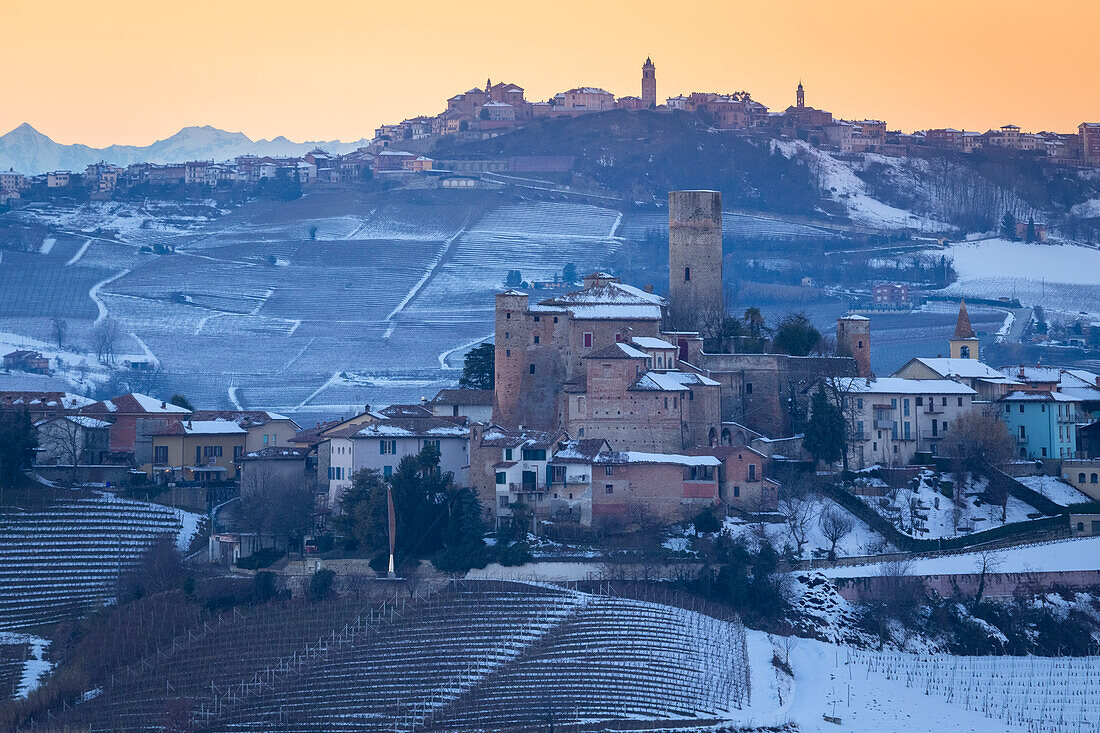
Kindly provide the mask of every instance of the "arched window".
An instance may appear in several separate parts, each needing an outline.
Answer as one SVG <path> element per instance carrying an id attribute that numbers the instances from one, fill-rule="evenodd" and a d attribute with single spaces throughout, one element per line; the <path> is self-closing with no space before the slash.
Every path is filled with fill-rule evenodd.
<path id="1" fill-rule="evenodd" d="M 965 359 L 970 358 L 970 350 L 968 345 L 962 345 L 960 348 L 960 357 Z"/>
<path id="2" fill-rule="evenodd" d="M 684 274 L 684 280 L 685 282 L 690 281 L 690 277 L 691 275 L 690 271 L 690 267 L 685 267 Z"/>
<path id="3" fill-rule="evenodd" d="M 1078 478 L 1079 483 L 1085 483 L 1086 479 L 1086 475 L 1084 472 L 1080 472 Z"/>
<path id="4" fill-rule="evenodd" d="M 1090 483 L 1093 484 L 1097 484 L 1098 482 L 1098 478 L 1100 478 L 1097 473 L 1092 473 L 1090 477 Z"/>
<path id="5" fill-rule="evenodd" d="M 717 434 L 716 430 L 712 427 L 709 432 L 709 444 L 712 448 L 717 445 Z"/>
<path id="6" fill-rule="evenodd" d="M 726 446 L 730 446 L 732 442 L 731 431 L 727 428 L 723 428 L 721 435 L 722 445 Z"/>

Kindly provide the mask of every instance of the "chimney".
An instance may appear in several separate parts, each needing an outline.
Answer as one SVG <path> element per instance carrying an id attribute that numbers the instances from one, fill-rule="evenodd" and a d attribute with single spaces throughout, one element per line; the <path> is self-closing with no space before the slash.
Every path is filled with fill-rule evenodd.
<path id="1" fill-rule="evenodd" d="M 163 410 L 166 409 L 166 402 L 162 401 L 161 405 L 161 409 Z"/>
<path id="2" fill-rule="evenodd" d="M 426 405 L 428 401 L 426 397 L 427 396 L 421 396 L 420 401 L 422 405 Z"/>
<path id="3" fill-rule="evenodd" d="M 364 412 L 370 412 L 371 410 L 371 406 L 370 404 L 366 404 L 365 406 L 364 404 Z"/>
<path id="4" fill-rule="evenodd" d="M 654 292 L 654 286 L 651 284 L 646 284 L 644 287 L 644 292 L 649 293 L 651 293 L 650 294 Z"/>

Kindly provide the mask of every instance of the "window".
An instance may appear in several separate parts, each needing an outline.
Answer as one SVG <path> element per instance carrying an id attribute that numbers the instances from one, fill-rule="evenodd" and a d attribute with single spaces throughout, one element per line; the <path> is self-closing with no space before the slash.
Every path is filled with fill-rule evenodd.
<path id="1" fill-rule="evenodd" d="M 941 401 L 942 406 L 946 406 L 947 404 L 947 397 L 942 397 L 942 403 Z"/>
<path id="2" fill-rule="evenodd" d="M 383 473 L 384 477 L 391 477 L 393 472 L 393 467 L 390 465 L 388 465 L 383 467 Z"/>
<path id="3" fill-rule="evenodd" d="M 534 338 L 534 344 L 539 344 L 540 342 L 540 337 L 537 335 L 535 335 Z"/>
<path id="4" fill-rule="evenodd" d="M 243 446 L 234 446 L 233 453 L 233 461 L 239 461 L 243 454 Z"/>
<path id="5" fill-rule="evenodd" d="M 736 498 L 740 496 L 740 487 L 738 486 L 734 486 L 733 489 L 733 496 Z"/>
<path id="6" fill-rule="evenodd" d="M 746 382 L 745 385 L 745 394 L 750 396 L 753 392 L 753 386 L 751 382 Z"/>
<path id="7" fill-rule="evenodd" d="M 529 365 L 529 374 L 535 374 L 535 363 L 534 365 L 533 363 Z"/>
<path id="8" fill-rule="evenodd" d="M 507 508 L 509 504 L 509 496 L 502 496 L 499 501 L 501 508 Z"/>
<path id="9" fill-rule="evenodd" d="M 749 464 L 748 469 L 748 480 L 752 481 L 756 480 L 756 464 Z"/>
<path id="10" fill-rule="evenodd" d="M 910 401 L 907 397 L 903 401 L 903 416 L 910 416 Z"/>
<path id="11" fill-rule="evenodd" d="M 437 450 L 441 449 L 441 441 L 437 439 L 427 439 L 429 440 L 424 440 L 423 445 L 425 448 L 430 446 L 436 448 Z"/>
<path id="12" fill-rule="evenodd" d="M 891 401 L 891 407 L 895 409 L 897 408 L 897 398 L 891 398 L 890 403 Z"/>
<path id="13" fill-rule="evenodd" d="M 684 280 L 685 282 L 690 281 L 691 278 L 690 267 L 685 267 L 684 274 Z"/>
<path id="14" fill-rule="evenodd" d="M 1078 480 L 1079 483 L 1085 483 L 1086 479 L 1086 474 L 1082 472 L 1083 473 L 1079 473 Z M 1094 479 L 1096 475 L 1097 474 L 1093 474 Z"/>
<path id="15" fill-rule="evenodd" d="M 546 449 L 528 449 L 526 448 L 522 450 L 522 459 L 528 461 L 546 461 Z"/>
<path id="16" fill-rule="evenodd" d="M 915 406 L 919 407 L 924 405 L 923 404 L 923 397 L 919 396 L 915 398 Z"/>
<path id="17" fill-rule="evenodd" d="M 506 357 L 510 357 L 511 356 L 510 349 L 506 349 Z"/>
<path id="18" fill-rule="evenodd" d="M 614 474 L 614 466 L 608 465 L 610 466 L 605 466 L 605 475 L 609 476 Z"/>
<path id="19" fill-rule="evenodd" d="M 221 457 L 223 453 L 222 452 L 222 446 L 217 445 L 213 446 L 203 446 L 203 456 L 207 458 L 214 457 Z"/>
<path id="20" fill-rule="evenodd" d="M 267 445 L 269 441 L 269 437 L 268 434 L 263 434 L 262 439 L 262 444 Z"/>
<path id="21" fill-rule="evenodd" d="M 513 449 L 507 448 L 504 453 L 505 460 L 509 461 L 513 459 Z"/>
<path id="22" fill-rule="evenodd" d="M 555 316 L 553 318 L 553 323 L 556 324 L 558 323 L 558 318 L 559 317 Z"/>
<path id="23" fill-rule="evenodd" d="M 613 492 L 613 485 L 611 484 L 605 484 L 605 494 L 612 494 Z"/>
<path id="24" fill-rule="evenodd" d="M 1022 440 L 1026 440 L 1026 433 L 1025 426 L 1021 425 L 1019 427 L 1019 438 Z"/>
<path id="25" fill-rule="evenodd" d="M 396 455 L 396 440 L 380 440 L 380 454 L 386 455 L 387 454 Z"/>
<path id="26" fill-rule="evenodd" d="M 1044 446 L 1041 450 L 1042 457 L 1047 457 L 1047 448 L 1045 447 Z"/>
<path id="27" fill-rule="evenodd" d="M 1006 413 L 1010 413 L 1011 411 L 1011 405 L 1007 404 L 1006 403 L 1005 410 L 1006 408 Z"/>
<path id="28" fill-rule="evenodd" d="M 154 464 L 161 465 L 167 464 L 168 460 L 168 446 L 164 445 L 159 445 L 154 447 Z M 1084 474 L 1082 474 L 1081 478 L 1082 484 L 1084 481 Z"/>
<path id="29" fill-rule="evenodd" d="M 1097 484 L 1100 477 L 1097 473 L 1092 473 L 1090 477 L 1090 483 L 1093 484 Z"/>
<path id="30" fill-rule="evenodd" d="M 861 398 L 857 398 L 857 409 L 859 410 L 863 410 L 863 399 Z"/>
<path id="31" fill-rule="evenodd" d="M 593 340 L 593 334 L 589 332 L 585 332 L 583 335 L 583 348 L 592 348 Z"/>
<path id="32" fill-rule="evenodd" d="M 495 472 L 495 483 L 498 485 L 502 485 L 506 483 L 506 472 Z"/>
<path id="33" fill-rule="evenodd" d="M 1024 413 L 1024 405 L 1021 403 L 1019 406 L 1019 413 Z"/>
<path id="34" fill-rule="evenodd" d="M 533 319 L 535 323 L 540 322 L 540 316 L 535 315 Z"/>
<path id="35" fill-rule="evenodd" d="M 958 397 L 957 405 L 960 407 L 964 406 L 963 405 L 963 397 Z"/>

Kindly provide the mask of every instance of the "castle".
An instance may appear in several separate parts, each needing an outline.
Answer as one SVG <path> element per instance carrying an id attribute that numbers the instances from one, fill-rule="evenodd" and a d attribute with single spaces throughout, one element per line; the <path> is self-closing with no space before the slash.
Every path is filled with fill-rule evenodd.
<path id="1" fill-rule="evenodd" d="M 675 452 L 706 446 L 731 445 L 739 432 L 781 437 L 790 436 L 798 406 L 805 403 L 805 389 L 819 376 L 870 376 L 870 332 L 868 319 L 853 315 L 837 321 L 838 350 L 851 356 L 797 357 L 784 354 L 727 354 L 706 352 L 698 327 L 700 314 L 723 311 L 723 267 L 720 193 L 712 191 L 674 191 L 669 194 L 669 299 L 623 283 L 606 272 L 585 276 L 582 290 L 531 303 L 528 294 L 513 289 L 496 296 L 494 424 L 509 429 L 563 430 L 575 439 L 601 439 L 620 450 Z"/>

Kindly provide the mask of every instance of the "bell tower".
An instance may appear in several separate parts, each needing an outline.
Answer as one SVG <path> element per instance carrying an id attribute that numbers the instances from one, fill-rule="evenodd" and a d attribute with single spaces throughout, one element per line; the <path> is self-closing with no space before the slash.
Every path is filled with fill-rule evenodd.
<path id="1" fill-rule="evenodd" d="M 961 300 L 954 336 L 949 340 L 951 357 L 965 359 L 979 359 L 979 352 L 980 342 L 973 330 L 965 303 L 965 300 Z"/>
<path id="2" fill-rule="evenodd" d="M 642 104 L 644 108 L 649 109 L 656 107 L 656 87 L 655 66 L 648 56 L 642 68 L 641 93 Z"/>
<path id="3" fill-rule="evenodd" d="M 695 330 L 700 320 L 710 314 L 720 312 L 724 305 L 722 242 L 722 214 L 721 195 L 718 191 L 699 190 L 669 191 L 669 304 L 672 327 L 677 330 Z"/>
<path id="4" fill-rule="evenodd" d="M 796 90 L 796 107 L 801 109 L 805 107 L 805 97 L 803 84 L 800 80 Z"/>

